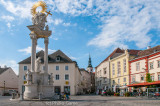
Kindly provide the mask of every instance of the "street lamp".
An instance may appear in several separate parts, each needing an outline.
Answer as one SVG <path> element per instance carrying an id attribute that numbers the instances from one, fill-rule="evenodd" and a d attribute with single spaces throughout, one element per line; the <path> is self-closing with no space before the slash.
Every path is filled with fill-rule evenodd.
<path id="1" fill-rule="evenodd" d="M 4 94 L 5 92 L 5 80 L 4 82 Z"/>

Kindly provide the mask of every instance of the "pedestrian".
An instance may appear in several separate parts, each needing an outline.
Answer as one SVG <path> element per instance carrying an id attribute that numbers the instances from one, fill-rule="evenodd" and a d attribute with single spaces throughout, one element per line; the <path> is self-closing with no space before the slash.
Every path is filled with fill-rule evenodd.
<path id="1" fill-rule="evenodd" d="M 69 100 L 69 93 L 67 89 L 66 94 L 66 99 Z"/>

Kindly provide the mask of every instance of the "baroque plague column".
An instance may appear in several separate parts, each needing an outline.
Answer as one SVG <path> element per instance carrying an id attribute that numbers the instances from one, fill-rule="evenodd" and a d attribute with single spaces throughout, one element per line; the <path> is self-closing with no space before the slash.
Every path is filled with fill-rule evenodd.
<path id="1" fill-rule="evenodd" d="M 53 97 L 54 93 L 53 92 L 53 77 L 51 73 L 49 76 L 48 71 L 48 48 L 49 38 L 47 38 L 51 35 L 51 31 L 49 29 L 48 25 L 46 25 L 47 20 L 46 20 L 49 13 L 51 16 L 50 12 L 45 11 L 47 10 L 45 2 L 41 1 L 40 1 L 33 5 L 33 6 L 31 10 L 33 16 L 32 17 L 32 24 L 34 25 L 27 26 L 31 32 L 30 35 L 30 37 L 32 41 L 31 58 L 31 70 L 29 70 L 27 71 L 26 76 L 27 83 L 23 86 L 25 86 L 24 96 L 23 94 L 24 99 L 34 99 L 38 98 L 41 99 L 49 98 Z M 45 70 L 43 71 L 40 70 L 40 69 L 42 62 L 42 58 L 38 57 L 36 57 L 36 51 L 37 41 L 39 38 L 43 38 L 44 40 L 45 47 L 44 58 L 44 65 Z M 39 6 L 43 7 L 41 12 L 36 12 L 36 8 Z"/>

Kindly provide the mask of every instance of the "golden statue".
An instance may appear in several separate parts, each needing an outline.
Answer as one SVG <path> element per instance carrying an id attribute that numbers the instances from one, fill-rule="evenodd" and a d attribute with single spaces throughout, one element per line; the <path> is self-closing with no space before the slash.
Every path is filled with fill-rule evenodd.
<path id="1" fill-rule="evenodd" d="M 48 13 L 47 10 L 47 6 L 45 2 L 43 1 L 38 1 L 38 2 L 34 4 L 31 10 L 32 16 L 32 24 L 34 25 L 28 26 L 31 31 L 31 34 L 36 34 L 36 37 L 39 38 L 43 38 L 47 37 L 51 35 L 51 30 L 50 32 L 49 27 L 50 26 L 46 25 L 47 20 L 47 16 L 50 15 L 52 15 L 50 11 Z M 41 7 L 43 9 L 39 12 L 36 11 L 37 7 Z"/>
<path id="2" fill-rule="evenodd" d="M 36 10 L 37 8 L 37 7 L 41 6 L 42 10 L 41 9 L 41 13 L 47 13 L 47 17 L 49 13 L 51 15 L 53 15 L 49 12 L 51 11 L 47 12 L 47 6 L 45 2 L 43 1 L 39 1 L 33 5 L 31 11 L 31 12 L 33 16 L 37 14 Z"/>

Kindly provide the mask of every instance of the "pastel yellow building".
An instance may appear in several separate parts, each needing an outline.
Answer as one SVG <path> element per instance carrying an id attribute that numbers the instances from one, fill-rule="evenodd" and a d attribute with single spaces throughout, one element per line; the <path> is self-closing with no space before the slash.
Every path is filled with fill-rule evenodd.
<path id="1" fill-rule="evenodd" d="M 110 72 L 111 78 L 111 86 L 113 91 L 115 92 L 119 92 L 123 95 L 128 89 L 126 85 L 129 85 L 129 62 L 128 62 L 129 60 L 134 58 L 137 54 L 140 51 L 138 50 L 130 50 L 126 49 L 128 50 L 123 50 L 123 53 L 114 54 L 111 58 L 110 56 L 110 68 L 111 74 Z"/>

